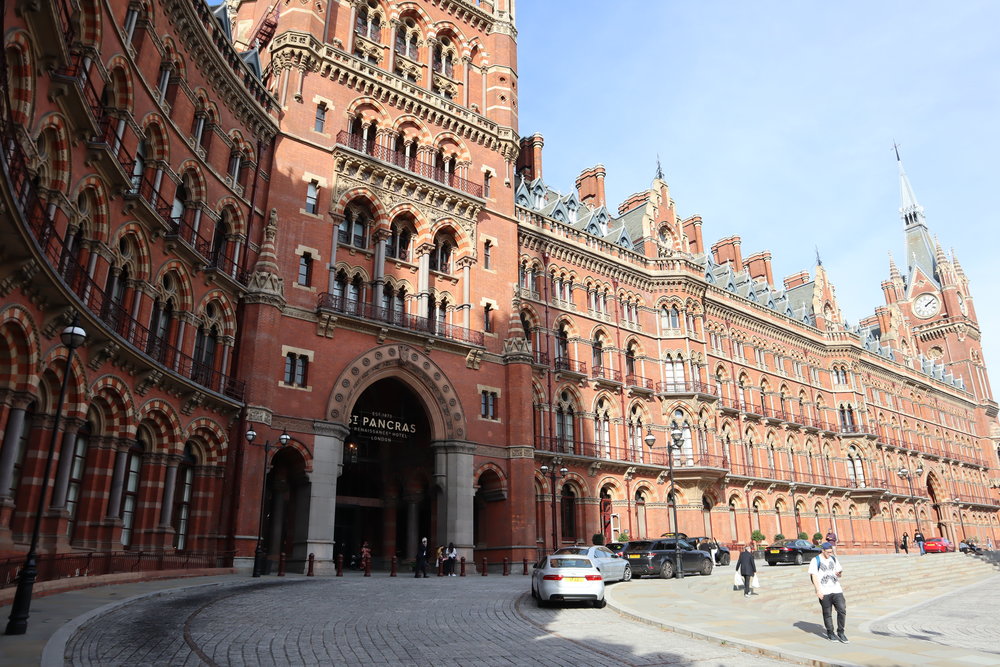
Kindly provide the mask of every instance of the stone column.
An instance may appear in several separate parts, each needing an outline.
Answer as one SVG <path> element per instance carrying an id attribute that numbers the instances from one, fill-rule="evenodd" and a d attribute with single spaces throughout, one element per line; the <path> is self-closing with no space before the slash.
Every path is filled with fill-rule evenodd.
<path id="1" fill-rule="evenodd" d="M 473 464 L 475 444 L 467 441 L 447 440 L 432 442 L 431 447 L 435 454 L 435 478 L 439 479 L 443 475 L 445 482 L 443 497 L 446 507 L 444 525 L 438 528 L 439 532 L 448 536 L 448 540 L 454 542 L 459 552 L 459 557 L 465 556 L 468 561 L 473 561 L 473 501 L 474 497 L 473 482 Z M 438 455 L 439 450 L 443 452 L 443 456 Z"/>
<path id="2" fill-rule="evenodd" d="M 124 484 L 125 471 L 128 455 L 128 444 L 126 443 L 119 448 L 116 452 L 112 479 L 106 516 L 110 519 L 120 519 L 121 502 Z"/>
<path id="3" fill-rule="evenodd" d="M 417 310 L 417 315 L 425 318 L 429 317 L 428 313 L 429 291 L 429 272 L 430 254 L 433 250 L 433 245 L 426 244 L 417 249 L 419 255 L 418 264 Z"/>
<path id="4" fill-rule="evenodd" d="M 77 432 L 81 425 L 74 420 L 66 419 L 58 459 L 58 465 L 54 489 L 50 504 L 50 509 L 61 509 L 65 507 L 76 440 Z"/>
<path id="5" fill-rule="evenodd" d="M 463 263 L 462 268 L 463 296 L 463 325 L 466 329 L 470 329 L 470 313 L 472 309 L 472 305 L 470 301 L 471 297 L 470 263 Z"/>
<path id="6" fill-rule="evenodd" d="M 161 507 L 159 524 L 161 528 L 169 528 L 172 524 L 175 492 L 179 461 L 172 457 L 167 464 L 167 469 Z"/>
<path id="7" fill-rule="evenodd" d="M 419 528 L 418 519 L 418 514 L 420 495 L 411 494 L 404 497 L 407 515 L 406 519 L 407 523 L 406 538 L 406 558 L 412 560 L 416 558 L 417 541 L 422 537 L 418 533 Z"/>
<path id="8" fill-rule="evenodd" d="M 349 432 L 347 426 L 339 423 L 315 421 L 314 426 L 314 452 L 307 512 L 308 517 L 307 538 L 304 548 L 305 554 L 296 554 L 296 558 L 307 558 L 309 553 L 315 554 L 317 575 L 333 570 L 334 522 L 336 510 L 337 479 L 342 470 L 344 441 Z"/>
<path id="9" fill-rule="evenodd" d="M 0 499 L 6 499 L 11 497 L 10 490 L 13 480 L 13 472 L 18 452 L 20 442 L 25 426 L 27 400 L 19 400 L 9 411 L 2 446 L 0 450 Z"/>

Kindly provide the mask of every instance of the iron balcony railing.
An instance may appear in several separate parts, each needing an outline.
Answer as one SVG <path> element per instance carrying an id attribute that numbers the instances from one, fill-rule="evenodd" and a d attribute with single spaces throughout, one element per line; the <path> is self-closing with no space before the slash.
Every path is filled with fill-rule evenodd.
<path id="1" fill-rule="evenodd" d="M 362 136 L 345 131 L 340 131 L 337 136 L 337 143 L 421 176 L 438 182 L 459 190 L 478 198 L 483 198 L 483 186 L 460 177 L 441 168 L 430 165 L 419 160 L 412 156 L 384 147 L 373 141 L 366 142 Z"/>
<path id="2" fill-rule="evenodd" d="M 484 333 L 433 319 L 409 314 L 381 307 L 329 293 L 319 294 L 317 310 L 326 310 L 372 321 L 382 322 L 405 329 L 430 334 L 479 346 L 484 346 Z"/>

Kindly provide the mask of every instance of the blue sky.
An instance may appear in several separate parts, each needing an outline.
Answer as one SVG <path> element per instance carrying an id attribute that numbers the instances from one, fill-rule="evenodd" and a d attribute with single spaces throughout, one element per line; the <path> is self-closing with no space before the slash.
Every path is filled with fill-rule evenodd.
<path id="1" fill-rule="evenodd" d="M 741 235 L 743 256 L 770 249 L 776 282 L 802 269 L 814 270 L 817 246 L 846 318 L 853 324 L 884 303 L 879 283 L 888 277 L 888 252 L 905 272 L 894 139 L 930 228 L 947 251 L 953 247 L 968 277 L 983 333 L 984 352 L 994 382 L 1000 381 L 1000 316 L 993 256 L 997 243 L 1000 137 L 1000 2 L 800 2 L 672 1 L 522 0 L 517 3 L 520 135 L 544 135 L 544 180 L 553 188 L 568 193 L 581 170 L 599 163 L 606 166 L 609 209 L 651 184 L 658 154 L 680 216 L 701 215 L 706 244 L 734 234 Z"/>

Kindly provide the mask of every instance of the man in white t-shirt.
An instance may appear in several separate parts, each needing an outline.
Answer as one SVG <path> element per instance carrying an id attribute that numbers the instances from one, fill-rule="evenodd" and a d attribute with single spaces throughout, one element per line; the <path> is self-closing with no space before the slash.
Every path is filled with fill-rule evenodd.
<path id="1" fill-rule="evenodd" d="M 821 545 L 822 553 L 811 560 L 808 571 L 822 608 L 824 624 L 827 632 L 827 639 L 833 641 L 838 640 L 843 643 L 849 643 L 845 634 L 846 612 L 846 603 L 840 581 L 843 572 L 842 567 L 838 560 L 833 554 L 833 545 L 827 541 Z M 834 607 L 837 612 L 837 631 L 835 634 L 832 618 L 832 611 Z"/>

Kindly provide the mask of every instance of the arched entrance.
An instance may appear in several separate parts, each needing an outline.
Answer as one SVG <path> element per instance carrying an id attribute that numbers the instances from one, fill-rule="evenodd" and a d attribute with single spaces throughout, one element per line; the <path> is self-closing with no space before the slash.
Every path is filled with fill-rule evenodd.
<path id="1" fill-rule="evenodd" d="M 265 484 L 265 525 L 262 538 L 269 570 L 278 560 L 282 552 L 291 560 L 304 561 L 307 556 L 305 552 L 306 526 L 299 509 L 308 503 L 309 486 L 305 461 L 300 451 L 294 447 L 283 447 L 275 454 Z"/>
<path id="2" fill-rule="evenodd" d="M 407 385 L 398 379 L 389 377 L 371 384 L 359 397 L 352 410 L 348 434 L 345 440 L 343 470 L 338 484 L 335 520 L 336 551 L 342 549 L 346 557 L 359 553 L 363 542 L 369 542 L 375 565 L 383 565 L 394 555 L 402 559 L 414 559 L 419 538 L 427 536 L 433 549 L 446 537 L 438 537 L 435 522 L 437 495 L 432 484 L 434 463 L 427 417 L 419 399 Z"/>

